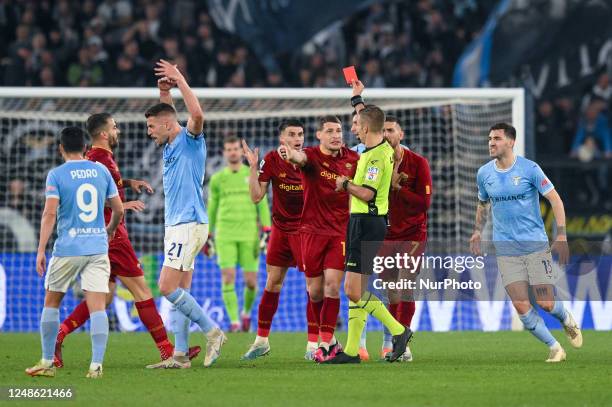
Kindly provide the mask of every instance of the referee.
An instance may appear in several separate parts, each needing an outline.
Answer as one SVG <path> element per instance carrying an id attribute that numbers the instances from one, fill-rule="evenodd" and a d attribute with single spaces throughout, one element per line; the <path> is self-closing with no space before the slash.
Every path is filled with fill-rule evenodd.
<path id="1" fill-rule="evenodd" d="M 344 288 L 349 301 L 348 339 L 344 352 L 338 353 L 336 357 L 322 363 L 333 364 L 360 363 L 358 354 L 361 334 L 365 324 L 368 313 L 382 322 L 389 330 L 393 336 L 393 351 L 387 359 L 390 363 L 396 360 L 402 355 L 412 334 L 409 328 L 402 325 L 391 315 L 380 299 L 366 290 L 369 278 L 373 271 L 373 258 L 384 239 L 386 232 L 386 217 L 388 210 L 388 199 L 394 163 L 394 149 L 383 139 L 384 111 L 373 105 L 365 106 L 360 96 L 354 96 L 351 101 L 359 116 L 356 126 L 361 140 L 365 140 L 365 149 L 361 154 L 353 181 L 341 175 L 336 180 L 337 191 L 346 190 L 351 195 L 350 216 L 346 239 L 347 245 L 345 264 L 346 275 Z M 352 83 L 354 95 L 358 95 L 363 86 L 359 80 Z"/>

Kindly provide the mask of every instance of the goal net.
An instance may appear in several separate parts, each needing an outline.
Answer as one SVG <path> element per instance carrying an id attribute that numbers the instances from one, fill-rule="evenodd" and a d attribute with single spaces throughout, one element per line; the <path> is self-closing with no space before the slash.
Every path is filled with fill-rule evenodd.
<path id="1" fill-rule="evenodd" d="M 36 331 L 44 293 L 42 280 L 37 276 L 34 265 L 40 218 L 44 202 L 44 183 L 48 170 L 62 162 L 56 147 L 59 130 L 68 125 L 83 126 L 87 117 L 94 112 L 111 112 L 121 129 L 120 143 L 114 154 L 124 178 L 146 179 L 155 189 L 155 195 L 138 195 L 126 190 L 128 200 L 141 199 L 147 206 L 142 213 L 127 212 L 126 220 L 132 243 L 140 257 L 148 281 L 154 289 L 163 257 L 163 200 L 161 151 L 147 135 L 144 114 L 145 109 L 158 101 L 156 89 L 76 89 L 0 88 L 0 258 L 0 329 L 7 331 Z M 364 94 L 367 103 L 375 104 L 398 117 L 405 134 L 404 144 L 429 160 L 433 182 L 433 195 L 429 218 L 429 240 L 460 243 L 468 240 L 472 230 L 476 203 L 476 170 L 488 159 L 487 130 L 495 122 L 510 122 L 518 129 L 517 154 L 523 154 L 523 92 L 515 89 L 407 89 L 379 90 L 367 89 Z M 208 153 L 205 181 L 223 165 L 222 140 L 227 135 L 235 135 L 260 148 L 261 156 L 278 145 L 277 127 L 283 118 L 299 117 L 305 124 L 306 145 L 316 144 L 315 132 L 318 116 L 334 113 L 342 119 L 345 143 L 350 146 L 358 143 L 356 136 L 350 133 L 352 110 L 349 103 L 350 89 L 196 89 L 205 113 L 205 130 Z M 305 283 L 302 275 L 293 270 L 288 275 L 273 330 L 305 330 Z M 214 261 L 201 256 L 197 260 L 192 291 L 196 299 L 226 327 L 221 294 L 220 273 Z M 482 321 L 474 304 L 459 302 L 445 312 L 450 314 L 450 322 L 443 326 L 434 318 L 440 310 L 432 311 L 432 304 L 423 304 L 415 325 L 420 329 L 483 329 Z M 112 306 L 119 329 L 137 330 L 141 323 L 134 317 L 130 295 L 120 288 Z M 80 300 L 78 293 L 68 293 L 62 307 L 62 319 Z M 182 120 L 188 116 L 179 94 L 175 92 L 175 104 Z M 499 327 L 510 328 L 510 312 L 504 312 Z M 265 285 L 265 260 L 262 256 L 259 288 Z M 169 306 L 164 300 L 159 300 L 162 313 L 165 317 Z"/>

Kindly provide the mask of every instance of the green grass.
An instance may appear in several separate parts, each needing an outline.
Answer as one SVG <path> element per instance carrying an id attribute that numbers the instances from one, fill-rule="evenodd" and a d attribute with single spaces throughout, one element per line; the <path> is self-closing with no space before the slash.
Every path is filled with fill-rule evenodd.
<path id="1" fill-rule="evenodd" d="M 415 362 L 391 364 L 377 361 L 347 366 L 319 366 L 303 359 L 305 334 L 273 333 L 271 338 L 272 354 L 257 361 L 241 362 L 239 358 L 254 337 L 249 334 L 232 334 L 216 365 L 209 369 L 202 368 L 202 355 L 195 360 L 193 368 L 186 370 L 149 371 L 142 367 L 157 360 L 158 355 L 148 334 L 111 334 L 106 357 L 104 378 L 96 381 L 84 378 L 89 361 L 90 347 L 88 334 L 76 334 L 67 338 L 64 349 L 65 368 L 59 369 L 55 378 L 29 378 L 23 371 L 38 360 L 41 353 L 38 334 L 0 334 L 0 357 L 3 363 L 0 372 L 0 386 L 72 386 L 77 394 L 74 403 L 53 401 L 51 405 L 77 404 L 91 406 L 140 405 L 177 407 L 197 403 L 202 406 L 383 406 L 601 406 L 612 404 L 612 332 L 584 331 L 584 348 L 573 350 L 558 330 L 554 334 L 568 351 L 568 361 L 558 364 L 546 364 L 547 349 L 525 332 L 464 332 L 440 333 L 418 332 L 411 346 L 415 357 Z M 371 356 L 377 356 L 381 334 L 371 333 L 368 338 Z M 193 344 L 203 345 L 203 335 L 195 333 L 191 336 Z M 7 406 L 19 404 L 11 401 Z"/>

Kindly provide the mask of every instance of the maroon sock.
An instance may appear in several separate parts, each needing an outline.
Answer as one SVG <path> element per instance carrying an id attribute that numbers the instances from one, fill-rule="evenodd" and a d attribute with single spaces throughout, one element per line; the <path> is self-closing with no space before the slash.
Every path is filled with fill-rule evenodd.
<path id="1" fill-rule="evenodd" d="M 62 323 L 59 330 L 56 342 L 62 343 L 65 337 L 70 333 L 84 324 L 89 318 L 89 311 L 85 300 L 84 300 L 78 304 L 72 312 Z"/>
<path id="2" fill-rule="evenodd" d="M 388 306 L 388 309 L 391 314 L 395 319 L 399 321 L 399 303 L 395 303 L 395 304 L 390 303 Z"/>
<path id="3" fill-rule="evenodd" d="M 270 330 L 273 318 L 278 307 L 280 292 L 272 292 L 264 290 L 258 309 L 258 324 L 257 335 L 263 337 L 268 337 Z"/>
<path id="4" fill-rule="evenodd" d="M 166 359 L 172 355 L 174 350 L 173 346 L 168 339 L 166 330 L 153 298 L 135 303 L 139 317 L 149 332 L 160 352 L 162 359 Z"/>
<path id="5" fill-rule="evenodd" d="M 318 342 L 319 328 L 312 305 L 311 299 L 309 294 L 307 292 L 306 318 L 307 316 L 307 337 L 309 342 Z"/>
<path id="6" fill-rule="evenodd" d="M 334 334 L 335 329 L 337 321 L 338 314 L 340 306 L 340 300 L 337 298 L 324 297 L 323 303 L 320 315 L 320 335 L 323 342 L 330 343 Z"/>
<path id="7" fill-rule="evenodd" d="M 410 326 L 413 317 L 415 312 L 415 301 L 402 301 L 399 305 L 398 312 L 399 314 L 397 320 L 402 324 L 406 326 Z"/>

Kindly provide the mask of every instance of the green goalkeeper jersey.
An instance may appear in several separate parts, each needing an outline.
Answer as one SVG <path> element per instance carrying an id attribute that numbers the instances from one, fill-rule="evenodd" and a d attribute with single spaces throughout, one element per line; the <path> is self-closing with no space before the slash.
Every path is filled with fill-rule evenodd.
<path id="1" fill-rule="evenodd" d="M 209 224 L 209 231 L 214 234 L 216 240 L 237 241 L 252 241 L 259 239 L 258 226 L 258 219 L 262 227 L 270 227 L 271 223 L 270 213 L 266 196 L 257 205 L 252 202 L 249 191 L 249 167 L 243 164 L 238 171 L 232 171 L 228 166 L 211 176 L 209 184 L 208 206 Z"/>

